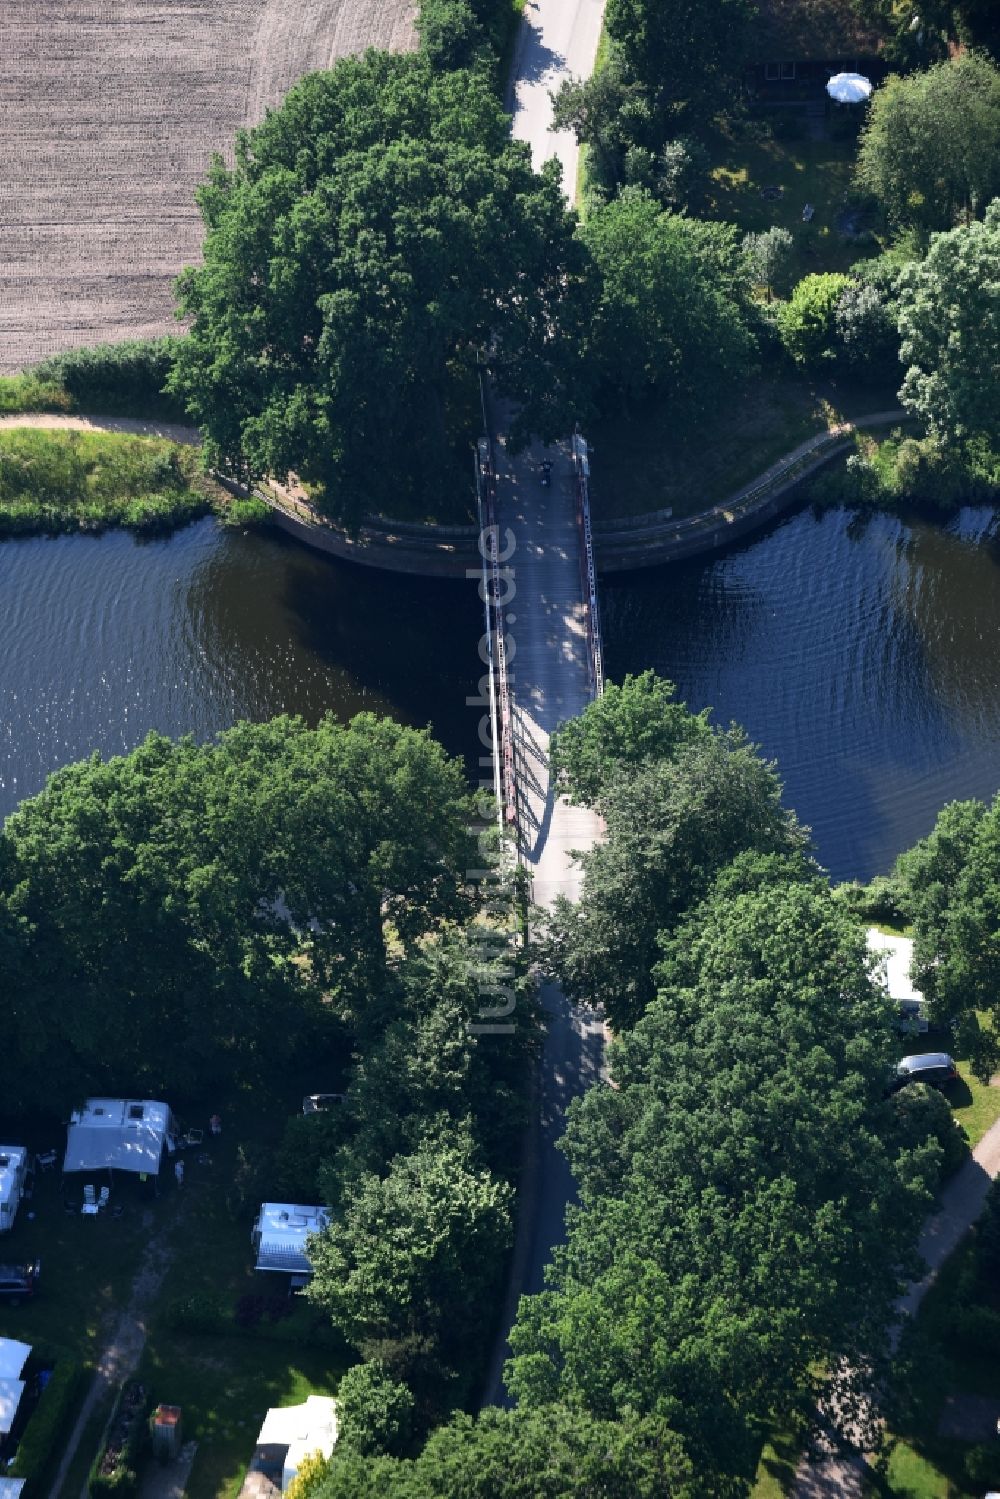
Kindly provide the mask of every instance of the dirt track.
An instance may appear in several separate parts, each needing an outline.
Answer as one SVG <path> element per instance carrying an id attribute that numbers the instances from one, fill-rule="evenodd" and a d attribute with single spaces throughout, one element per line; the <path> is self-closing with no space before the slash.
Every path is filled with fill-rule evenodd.
<path id="1" fill-rule="evenodd" d="M 402 51 L 414 45 L 415 0 L 1 0 L 0 13 L 0 372 L 13 372 L 50 353 L 82 343 L 155 334 L 174 329 L 172 281 L 180 267 L 197 259 L 201 235 L 193 196 L 214 151 L 229 144 L 238 126 L 257 121 L 302 74 L 372 44 Z"/>

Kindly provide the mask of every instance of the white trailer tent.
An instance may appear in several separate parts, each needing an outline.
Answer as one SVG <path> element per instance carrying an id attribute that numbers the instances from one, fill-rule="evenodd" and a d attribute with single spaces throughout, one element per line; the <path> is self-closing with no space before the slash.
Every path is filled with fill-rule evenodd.
<path id="1" fill-rule="evenodd" d="M 923 1034 L 929 1029 L 925 998 L 922 992 L 915 988 L 910 976 L 913 957 L 913 941 L 908 938 L 886 934 L 874 927 L 866 930 L 867 945 L 871 954 L 883 960 L 883 973 L 887 992 L 896 1005 L 904 1028 L 910 1033 Z"/>
<path id="2" fill-rule="evenodd" d="M 28 1164 L 28 1153 L 26 1147 L 0 1145 L 0 1232 L 6 1232 L 12 1228 L 17 1209 L 23 1193 Z"/>
<path id="3" fill-rule="evenodd" d="M 316 1453 L 327 1459 L 331 1456 L 338 1437 L 338 1423 L 336 1402 L 332 1397 L 310 1395 L 302 1405 L 269 1409 L 260 1431 L 247 1478 L 255 1472 L 263 1474 L 275 1488 L 285 1492 L 296 1476 L 305 1459 Z"/>
<path id="4" fill-rule="evenodd" d="M 71 1116 L 67 1134 L 67 1145 L 63 1168 L 64 1173 L 93 1172 L 116 1170 L 157 1177 L 164 1148 L 173 1153 L 177 1147 L 177 1126 L 168 1105 L 162 1102 L 98 1098 L 91 1098 Z"/>
<path id="5" fill-rule="evenodd" d="M 0 1437 L 9 1435 L 25 1388 L 25 1382 L 20 1378 L 31 1351 L 31 1346 L 13 1339 L 0 1338 Z"/>
<path id="6" fill-rule="evenodd" d="M 255 1270 L 277 1272 L 305 1278 L 312 1276 L 312 1267 L 306 1253 L 306 1243 L 309 1236 L 318 1233 L 328 1225 L 329 1218 L 325 1209 L 319 1206 L 282 1203 L 263 1203 L 253 1230 L 252 1239 L 257 1255 Z"/>

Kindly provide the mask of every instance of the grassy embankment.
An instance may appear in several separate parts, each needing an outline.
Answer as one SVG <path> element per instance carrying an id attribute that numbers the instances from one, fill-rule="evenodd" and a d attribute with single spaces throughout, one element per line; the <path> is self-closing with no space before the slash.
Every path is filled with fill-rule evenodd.
<path id="1" fill-rule="evenodd" d="M 788 374 L 759 380 L 728 397 L 720 410 L 699 427 L 680 432 L 669 420 L 669 414 L 655 401 L 626 415 L 605 418 L 591 428 L 594 516 L 599 524 L 633 514 L 670 507 L 677 518 L 697 513 L 731 496 L 799 444 L 838 423 L 875 411 L 896 408 L 895 389 L 876 390 Z"/>
<path id="2" fill-rule="evenodd" d="M 171 530 L 211 511 L 236 524 L 258 518 L 259 501 L 239 502 L 203 473 L 197 450 L 163 440 L 106 432 L 49 431 L 26 428 L 0 430 L 0 537 L 72 531 L 98 532 L 114 524 L 145 532 Z"/>

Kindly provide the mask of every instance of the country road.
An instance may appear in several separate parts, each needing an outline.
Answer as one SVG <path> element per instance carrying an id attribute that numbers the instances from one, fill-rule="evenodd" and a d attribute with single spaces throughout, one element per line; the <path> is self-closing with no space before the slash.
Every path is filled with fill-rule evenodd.
<path id="1" fill-rule="evenodd" d="M 507 102 L 513 116 L 513 136 L 530 144 L 536 169 L 554 155 L 561 161 L 564 192 L 571 203 L 575 202 L 579 150 L 571 132 L 556 132 L 551 125 L 551 96 L 567 78 L 588 77 L 593 69 L 603 21 L 604 0 L 528 0 L 519 34 Z"/>
<path id="2" fill-rule="evenodd" d="M 587 651 L 586 612 L 578 561 L 579 546 L 573 476 L 568 441 L 546 451 L 539 444 L 514 458 L 498 444 L 498 522 L 513 533 L 515 547 L 511 561 L 516 594 L 508 612 L 522 858 L 531 874 L 533 900 L 545 908 L 560 894 L 577 898 L 581 874 L 569 852 L 590 847 L 600 834 L 599 818 L 585 809 L 570 807 L 550 782 L 547 759 L 549 737 L 558 724 L 582 711 L 592 694 Z M 510 1404 L 502 1383 L 502 1366 L 509 1353 L 506 1338 L 521 1295 L 540 1292 L 553 1247 L 565 1239 L 565 1211 L 575 1192 L 568 1164 L 557 1147 L 569 1103 L 604 1073 L 604 1024 L 596 1017 L 571 1005 L 556 984 L 545 984 L 540 992 L 548 1023 L 539 1080 L 539 1112 L 520 1200 L 520 1219 L 500 1331 L 490 1361 L 483 1404 Z M 603 0 L 529 0 L 518 38 L 508 98 L 514 138 L 529 142 L 536 169 L 554 155 L 562 163 L 564 192 L 572 203 L 576 190 L 578 149 L 574 136 L 551 129 L 551 94 L 570 76 L 588 76 L 593 69 L 603 18 Z M 541 461 L 546 456 L 554 463 L 550 486 L 541 484 Z"/>

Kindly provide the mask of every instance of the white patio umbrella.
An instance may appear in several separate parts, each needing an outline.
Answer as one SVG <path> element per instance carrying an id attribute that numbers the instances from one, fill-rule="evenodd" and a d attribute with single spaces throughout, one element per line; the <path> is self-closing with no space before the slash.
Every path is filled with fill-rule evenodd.
<path id="1" fill-rule="evenodd" d="M 872 83 L 868 78 L 857 73 L 839 73 L 830 78 L 826 86 L 827 93 L 838 103 L 849 104 L 859 103 L 868 99 L 872 91 Z"/>

